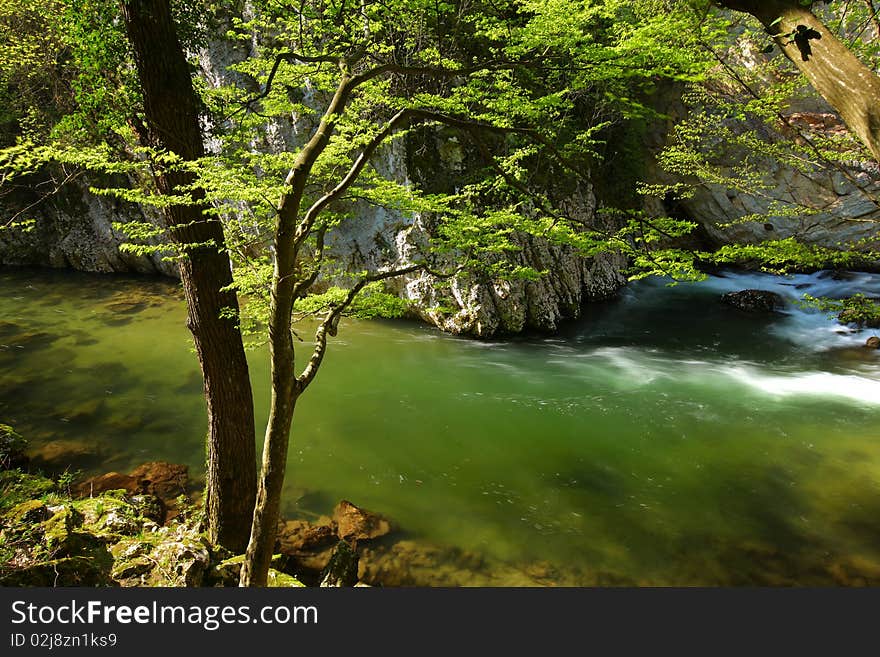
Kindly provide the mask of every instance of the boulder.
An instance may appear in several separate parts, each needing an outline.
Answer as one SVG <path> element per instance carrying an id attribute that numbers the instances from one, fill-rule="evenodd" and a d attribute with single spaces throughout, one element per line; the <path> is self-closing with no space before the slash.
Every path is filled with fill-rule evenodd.
<path id="1" fill-rule="evenodd" d="M 138 492 L 154 495 L 164 500 L 172 500 L 187 493 L 188 477 L 188 467 L 184 465 L 158 461 L 143 464 L 132 471 L 130 476 L 138 482 Z"/>
<path id="2" fill-rule="evenodd" d="M 210 554 L 208 548 L 200 539 L 197 533 L 182 527 L 175 532 L 163 533 L 157 536 L 158 542 L 148 556 L 155 566 L 150 573 L 147 582 L 149 586 L 176 587 L 201 586 L 210 562 Z"/>
<path id="3" fill-rule="evenodd" d="M 872 349 L 880 349 L 880 337 L 876 336 L 870 336 L 866 342 L 865 347 Z"/>
<path id="4" fill-rule="evenodd" d="M 725 293 L 722 297 L 722 302 L 726 304 L 747 312 L 759 313 L 770 312 L 775 312 L 781 310 L 786 306 L 785 301 L 782 296 L 775 292 L 764 290 L 749 289 L 736 292 Z"/>
<path id="5" fill-rule="evenodd" d="M 313 524 L 303 520 L 288 520 L 279 523 L 278 534 L 278 540 L 281 552 L 286 554 L 310 551 L 320 551 L 334 544 L 337 540 L 336 527 L 330 524 Z"/>
<path id="6" fill-rule="evenodd" d="M 337 534 L 340 539 L 355 540 L 371 540 L 385 535 L 391 532 L 391 525 L 388 520 L 376 514 L 358 507 L 346 500 L 341 500 L 335 508 L 333 514 L 333 520 L 337 527 Z"/>
<path id="7" fill-rule="evenodd" d="M 124 490 L 128 493 L 133 494 L 138 492 L 138 481 L 134 477 L 116 472 L 110 472 L 87 479 L 73 487 L 73 491 L 76 496 L 95 496 L 111 490 Z"/>
<path id="8" fill-rule="evenodd" d="M 50 516 L 49 512 L 45 504 L 38 500 L 28 500 L 17 505 L 4 515 L 4 519 L 5 523 L 10 525 L 22 523 L 30 524 L 39 523 L 47 520 Z"/>
<path id="9" fill-rule="evenodd" d="M 154 495 L 146 494 L 133 495 L 128 501 L 135 509 L 139 515 L 152 521 L 160 525 L 164 524 L 166 515 L 166 506 L 160 498 Z"/>

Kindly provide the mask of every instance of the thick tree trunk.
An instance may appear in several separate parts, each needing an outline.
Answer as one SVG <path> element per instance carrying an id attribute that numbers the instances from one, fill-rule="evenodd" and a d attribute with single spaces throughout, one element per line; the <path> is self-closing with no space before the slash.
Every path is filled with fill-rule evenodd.
<path id="1" fill-rule="evenodd" d="M 796 0 L 719 0 L 719 4 L 728 8 L 752 14 L 767 28 L 785 54 L 808 79 L 817 92 L 838 112 L 852 133 L 862 141 L 876 160 L 880 161 L 880 78 L 854 55 L 811 11 Z"/>
<path id="2" fill-rule="evenodd" d="M 191 191 L 192 203 L 169 206 L 165 211 L 166 223 L 172 238 L 185 254 L 179 266 L 188 307 L 188 326 L 192 334 L 203 376 L 209 423 L 207 462 L 206 510 L 210 539 L 235 552 L 243 552 L 248 541 L 256 491 L 256 459 L 252 392 L 242 339 L 235 320 L 221 315 L 223 311 L 239 312 L 235 292 L 221 289 L 232 284 L 231 268 L 221 222 L 207 214 L 203 191 Z M 205 155 L 199 121 L 198 100 L 193 90 L 189 68 L 170 13 L 169 0 L 126 0 L 121 6 L 127 32 L 135 57 L 143 94 L 146 123 L 153 146 L 167 149 L 189 162 Z M 196 181 L 190 172 L 157 170 L 155 175 L 160 194 L 171 195 Z"/>

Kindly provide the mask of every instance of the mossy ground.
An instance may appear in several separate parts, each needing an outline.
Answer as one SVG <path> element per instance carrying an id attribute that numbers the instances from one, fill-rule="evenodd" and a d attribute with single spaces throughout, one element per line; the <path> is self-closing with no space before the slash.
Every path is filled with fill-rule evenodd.
<path id="1" fill-rule="evenodd" d="M 210 544 L 201 531 L 198 512 L 182 514 L 165 526 L 158 525 L 150 516 L 155 505 L 144 495 L 130 495 L 121 490 L 109 491 L 94 497 L 76 499 L 65 493 L 55 480 L 17 470 L 0 471 L 0 586 L 220 586 L 237 584 L 237 571 L 228 567 L 230 554 Z M 273 569 L 270 586 L 303 586 L 293 576 Z"/>

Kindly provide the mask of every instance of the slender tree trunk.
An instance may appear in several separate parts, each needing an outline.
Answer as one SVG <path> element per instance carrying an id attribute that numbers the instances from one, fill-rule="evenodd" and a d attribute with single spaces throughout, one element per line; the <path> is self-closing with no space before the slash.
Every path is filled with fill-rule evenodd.
<path id="1" fill-rule="evenodd" d="M 203 190 L 190 191 L 193 203 L 173 205 L 165 210 L 165 220 L 173 241 L 180 246 L 185 255 L 180 261 L 179 268 L 188 307 L 188 320 L 203 375 L 209 423 L 207 461 L 206 509 L 210 539 L 240 554 L 247 546 L 256 491 L 256 461 L 253 401 L 247 361 L 236 320 L 220 314 L 232 310 L 236 317 L 239 309 L 236 293 L 222 289 L 232 284 L 231 268 L 221 222 L 205 212 L 208 208 Z M 189 67 L 170 12 L 169 0 L 124 0 L 121 7 L 127 33 L 134 53 L 143 94 L 146 124 L 151 145 L 167 149 L 189 162 L 205 155 L 199 120 L 199 104 L 192 85 Z M 195 182 L 194 175 L 185 171 L 157 170 L 154 175 L 161 194 L 171 195 Z"/>
<path id="2" fill-rule="evenodd" d="M 279 204 L 274 243 L 275 260 L 270 307 L 269 339 L 271 378 L 271 401 L 250 538 L 240 576 L 240 586 L 265 586 L 276 539 L 291 427 L 296 403 L 303 389 L 296 375 L 294 346 L 291 331 L 291 315 L 297 296 L 296 264 L 299 247 L 310 228 L 298 223 L 305 189 L 312 167 L 329 142 L 333 129 L 333 121 L 344 109 L 352 89 L 350 76 L 343 74 L 339 85 L 315 132 L 299 154 L 286 180 L 289 190 L 283 196 Z"/>
<path id="3" fill-rule="evenodd" d="M 880 78 L 854 55 L 811 11 L 796 0 L 720 0 L 719 4 L 728 8 L 749 13 L 756 17 L 774 37 L 779 46 L 785 54 L 808 79 L 817 92 L 838 112 L 852 133 L 862 141 L 876 160 L 880 161 Z"/>

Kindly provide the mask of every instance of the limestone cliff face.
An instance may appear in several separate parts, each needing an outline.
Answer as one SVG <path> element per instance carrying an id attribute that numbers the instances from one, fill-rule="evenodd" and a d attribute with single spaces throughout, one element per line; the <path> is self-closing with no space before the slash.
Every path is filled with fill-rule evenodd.
<path id="1" fill-rule="evenodd" d="M 700 223 L 709 237 L 718 244 L 740 243 L 753 244 L 766 240 L 794 237 L 805 243 L 835 249 L 847 244 L 856 244 L 863 240 L 877 240 L 880 217 L 880 170 L 855 164 L 821 170 L 807 174 L 767 161 L 765 171 L 766 191 L 760 194 L 744 194 L 713 184 L 699 186 L 692 198 L 681 202 L 688 215 Z M 774 214 L 773 205 L 780 202 L 795 203 L 806 209 L 802 212 L 791 216 Z M 741 221 L 752 214 L 765 217 L 760 221 Z"/>
<path id="2" fill-rule="evenodd" d="M 445 331 L 481 337 L 529 331 L 555 331 L 563 320 L 579 317 L 585 302 L 612 297 L 626 282 L 621 272 L 626 263 L 619 256 L 581 257 L 570 248 L 557 246 L 537 238 L 523 235 L 516 238 L 520 250 L 510 256 L 515 264 L 550 272 L 540 280 L 506 282 L 479 280 L 465 273 L 448 281 L 423 273 L 388 282 L 394 291 L 411 302 L 419 317 Z M 420 245 L 424 245 L 432 235 L 433 218 L 407 215 L 361 202 L 353 208 L 354 219 L 342 224 L 333 234 L 327 249 L 351 271 L 391 266 L 402 267 L 412 262 Z M 418 131 L 379 151 L 373 164 L 384 177 L 431 191 L 453 191 L 457 178 L 467 170 L 468 155 L 454 132 Z M 213 85 L 229 79 L 228 65 L 246 56 L 247 46 L 217 42 L 200 57 L 204 77 Z M 259 147 L 270 152 L 296 148 L 310 132 L 310 123 L 297 116 L 273 124 Z M 596 223 L 596 198 L 588 185 L 559 197 L 570 214 L 588 226 Z"/>
<path id="3" fill-rule="evenodd" d="M 834 162 L 816 157 L 810 151 L 805 159 L 814 160 L 812 165 L 793 166 L 771 156 L 756 159 L 756 151 L 746 152 L 728 151 L 723 160 L 711 158 L 723 175 L 729 175 L 740 159 L 748 157 L 762 178 L 761 188 L 749 194 L 704 180 L 693 187 L 691 196 L 677 201 L 674 213 L 696 221 L 701 227 L 700 236 L 708 239 L 710 247 L 731 244 L 753 244 L 768 240 L 795 238 L 804 243 L 832 249 L 851 248 L 876 251 L 880 216 L 880 165 L 868 162 Z M 789 143 L 826 143 L 827 138 L 852 139 L 841 119 L 823 99 L 807 86 L 789 99 L 783 113 L 785 120 L 772 128 L 754 119 L 726 123 L 732 134 L 748 133 L 774 147 Z M 663 184 L 695 182 L 661 171 L 654 158 L 669 140 L 676 123 L 696 109 L 686 105 L 684 90 L 679 84 L 660 91 L 657 108 L 668 117 L 666 122 L 656 124 L 649 137 L 645 154 L 649 180 Z M 760 89 L 780 81 L 766 67 L 767 56 L 756 43 L 746 36 L 734 36 L 727 53 L 729 63 L 756 75 L 751 84 Z M 753 98 L 734 84 L 723 89 L 723 94 L 741 98 L 743 105 Z M 648 210 L 657 213 L 672 210 L 648 201 Z"/>
<path id="4" fill-rule="evenodd" d="M 583 259 L 570 248 L 553 245 L 535 237 L 520 235 L 515 238 L 520 249 L 509 256 L 515 264 L 550 272 L 538 281 L 490 281 L 463 274 L 446 281 L 425 273 L 390 282 L 392 289 L 411 302 L 417 314 L 442 330 L 481 337 L 530 331 L 555 331 L 563 320 L 579 317 L 585 303 L 614 295 L 625 283 L 623 258 L 609 255 Z M 29 233 L 0 233 L 0 264 L 31 264 L 101 272 L 137 272 L 176 275 L 175 267 L 158 256 L 135 256 L 119 251 L 125 237 L 112 229 L 113 222 L 160 220 L 137 206 L 90 194 L 86 182 L 66 186 L 62 193 L 34 206 L 38 225 Z M 429 217 L 411 216 L 365 204 L 354 208 L 354 218 L 334 233 L 328 249 L 351 270 L 410 264 L 417 248 L 431 237 L 433 220 Z M 454 185 L 455 178 L 465 170 L 468 160 L 454 133 L 430 132 L 395 143 L 378 154 L 375 164 L 383 175 L 418 186 Z M 235 75 L 227 66 L 246 57 L 249 45 L 216 42 L 200 55 L 205 82 L 217 86 Z M 310 132 L 308 120 L 293 116 L 272 125 L 256 148 L 272 152 L 296 148 Z M 595 222 L 596 201 L 592 188 L 587 184 L 558 198 L 571 214 L 588 226 Z M 29 202 L 26 198 L 20 203 L 0 203 L 0 219 L 7 219 Z M 419 159 L 412 155 L 417 151 L 423 154 Z M 418 138 L 430 143 L 413 143 Z"/>
<path id="5" fill-rule="evenodd" d="M 481 279 L 465 273 L 448 280 L 424 272 L 404 277 L 389 284 L 401 297 L 411 301 L 416 312 L 422 319 L 447 332 L 482 337 L 531 331 L 550 332 L 557 330 L 561 322 L 579 317 L 586 302 L 613 297 L 626 282 L 622 272 L 627 262 L 621 256 L 607 254 L 592 258 L 580 257 L 573 248 L 555 245 L 534 236 L 520 234 L 513 237 L 518 249 L 506 256 L 511 263 L 549 272 L 538 281 L 496 281 Z M 342 259 L 350 270 L 391 266 L 402 267 L 412 263 L 433 234 L 432 217 L 410 216 L 364 204 L 355 210 L 356 219 L 340 226 L 330 246 L 336 257 Z M 377 167 L 383 175 L 398 181 L 438 187 L 453 183 L 456 171 L 463 168 L 467 159 L 453 133 L 431 132 L 414 136 L 419 152 L 429 151 L 428 163 L 424 158 L 414 161 L 412 154 L 414 143 L 396 142 L 380 155 Z M 569 193 L 560 201 L 570 216 L 588 225 L 597 223 L 595 195 L 588 185 Z"/>
<path id="6" fill-rule="evenodd" d="M 103 273 L 128 272 L 176 276 L 176 266 L 156 254 L 145 256 L 122 252 L 119 247 L 127 240 L 123 234 L 113 228 L 113 222 L 150 221 L 157 222 L 158 218 L 150 215 L 136 205 L 92 194 L 88 190 L 88 181 L 81 178 L 62 186 L 58 193 L 42 199 L 43 189 L 52 188 L 47 180 L 32 178 L 28 187 L 22 186 L 6 195 L 0 203 L 0 224 L 4 224 L 15 217 L 19 221 L 31 219 L 35 222 L 30 230 L 10 229 L 0 231 L 0 264 L 45 266 Z"/>

